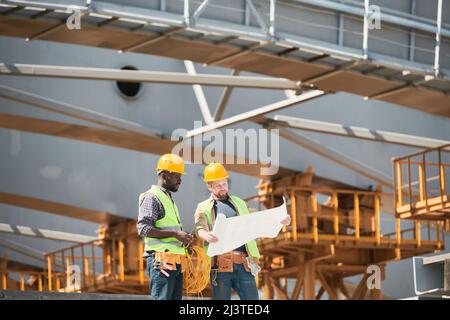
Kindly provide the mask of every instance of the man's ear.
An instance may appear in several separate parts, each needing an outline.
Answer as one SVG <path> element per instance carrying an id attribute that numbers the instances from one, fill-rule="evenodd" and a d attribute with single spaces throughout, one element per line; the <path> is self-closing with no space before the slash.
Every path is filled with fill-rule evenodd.
<path id="1" fill-rule="evenodd" d="M 159 176 L 160 176 L 160 178 L 164 181 L 168 180 L 167 179 L 167 173 L 164 171 L 162 171 Z"/>

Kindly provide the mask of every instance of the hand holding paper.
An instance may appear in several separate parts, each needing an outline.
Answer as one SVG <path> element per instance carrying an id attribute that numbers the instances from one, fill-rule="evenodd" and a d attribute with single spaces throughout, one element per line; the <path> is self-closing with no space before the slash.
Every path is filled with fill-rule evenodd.
<path id="1" fill-rule="evenodd" d="M 207 255 L 211 256 L 219 255 L 231 251 L 247 243 L 252 240 L 263 237 L 273 238 L 277 236 L 283 226 L 282 221 L 287 223 L 289 218 L 285 201 L 281 206 L 245 215 L 233 217 L 227 219 L 224 214 L 218 213 L 212 233 L 220 240 L 209 245 Z"/>

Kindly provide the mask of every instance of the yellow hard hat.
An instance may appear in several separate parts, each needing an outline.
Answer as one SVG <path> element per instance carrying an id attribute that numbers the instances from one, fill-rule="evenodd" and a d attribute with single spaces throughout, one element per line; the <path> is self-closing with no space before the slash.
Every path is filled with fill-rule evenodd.
<path id="1" fill-rule="evenodd" d="M 174 154 L 165 154 L 160 157 L 160 158 L 158 162 L 156 170 L 158 171 L 163 170 L 184 174 L 184 162 L 182 158 Z"/>
<path id="2" fill-rule="evenodd" d="M 222 164 L 218 163 L 209 163 L 211 164 L 207 165 L 204 171 L 204 181 L 206 182 L 210 182 L 225 179 L 229 177 L 229 176 L 226 170 Z"/>

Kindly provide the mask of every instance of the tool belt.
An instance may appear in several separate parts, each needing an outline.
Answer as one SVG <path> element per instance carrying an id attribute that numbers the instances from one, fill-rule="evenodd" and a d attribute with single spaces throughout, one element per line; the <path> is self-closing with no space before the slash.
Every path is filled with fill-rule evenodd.
<path id="1" fill-rule="evenodd" d="M 154 258 L 155 264 L 159 269 L 166 270 L 175 270 L 177 269 L 177 265 L 181 265 L 181 269 L 183 273 L 184 272 L 187 266 L 188 262 L 187 257 L 184 255 L 180 254 L 176 254 L 168 252 L 154 252 Z"/>
<path id="2" fill-rule="evenodd" d="M 251 272 L 250 271 L 246 257 L 247 257 L 247 253 L 240 251 L 231 251 L 218 256 L 217 255 L 217 260 L 216 264 L 217 268 L 217 272 L 233 272 L 233 265 L 236 264 L 243 264 L 244 267 L 247 272 Z"/>

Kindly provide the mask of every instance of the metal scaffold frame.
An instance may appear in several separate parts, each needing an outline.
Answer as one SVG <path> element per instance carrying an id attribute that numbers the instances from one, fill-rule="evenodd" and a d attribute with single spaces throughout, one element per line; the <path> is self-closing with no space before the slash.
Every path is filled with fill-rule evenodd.
<path id="1" fill-rule="evenodd" d="M 177 49 L 162 51 L 154 46 L 161 44 L 168 46 L 184 45 L 191 48 L 196 45 L 204 50 L 202 56 L 209 51 L 209 58 L 201 59 L 187 49 L 171 57 L 184 60 L 194 60 L 209 65 L 217 65 L 241 71 L 250 71 L 279 77 L 280 75 L 264 66 L 270 61 L 287 64 L 282 77 L 291 79 L 304 72 L 304 78 L 296 79 L 325 91 L 344 91 L 359 94 L 371 99 L 377 99 L 400 104 L 442 115 L 450 116 L 447 109 L 436 108 L 436 104 L 447 104 L 446 96 L 450 90 L 447 72 L 440 67 L 440 57 L 442 37 L 450 37 L 450 31 L 442 22 L 442 1 L 438 1 L 436 26 L 425 19 L 416 18 L 413 14 L 407 15 L 383 8 L 383 21 L 395 26 L 432 34 L 436 38 L 434 52 L 434 64 L 430 66 L 386 56 L 369 51 L 370 29 L 368 21 L 370 2 L 366 0 L 363 7 L 353 4 L 335 3 L 327 1 L 293 1 L 301 7 L 311 6 L 325 11 L 348 15 L 360 18 L 364 21 L 362 52 L 342 45 L 342 40 L 336 45 L 319 41 L 313 41 L 297 36 L 277 31 L 277 21 L 276 8 L 281 5 L 274 1 L 270 1 L 266 12 L 250 0 L 245 0 L 245 20 L 242 25 L 221 21 L 216 21 L 203 17 L 204 12 L 215 5 L 205 0 L 194 9 L 195 4 L 191 1 L 185 0 L 181 14 L 169 12 L 163 2 L 158 9 L 141 8 L 98 1 L 79 1 L 71 8 L 79 10 L 83 19 L 95 18 L 98 23 L 84 22 L 99 30 L 104 30 L 105 37 L 109 37 L 108 32 L 115 30 L 130 35 L 126 44 L 121 40 L 111 48 L 122 52 L 136 52 L 171 56 Z M 22 0 L 2 0 L 7 9 L 1 12 L 1 18 L 14 20 L 19 11 L 34 10 L 33 23 L 40 21 L 47 21 L 54 11 L 64 15 L 63 8 L 68 9 L 68 5 L 51 4 Z M 65 21 L 60 21 L 36 33 L 26 35 L 27 40 L 38 39 L 60 41 Z M 254 55 L 256 63 L 248 70 L 239 63 Z M 411 91 L 424 97 L 416 102 L 406 98 Z M 116 26 L 120 21 L 135 25 L 127 30 Z M 257 27 L 250 24 L 250 17 L 256 19 Z M 233 41 L 239 41 L 241 45 L 233 45 Z M 193 59 L 186 59 L 184 51 Z M 308 58 L 299 58 L 299 52 Z M 267 47 L 276 47 L 275 52 Z M 362 83 L 360 77 L 364 78 L 366 82 Z M 70 43 L 70 37 L 64 37 Z M 209 41 L 210 35 L 215 40 Z M 295 72 L 294 66 L 300 70 Z M 361 88 L 357 85 L 361 81 Z M 370 91 L 363 89 L 370 87 Z"/>

